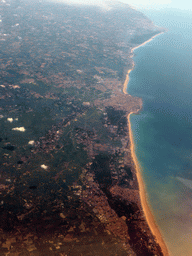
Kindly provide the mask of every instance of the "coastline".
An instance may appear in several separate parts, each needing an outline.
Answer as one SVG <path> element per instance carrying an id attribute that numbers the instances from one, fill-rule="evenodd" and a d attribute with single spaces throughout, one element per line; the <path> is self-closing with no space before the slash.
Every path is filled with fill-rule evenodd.
<path id="1" fill-rule="evenodd" d="M 139 189 L 139 194 L 142 208 L 148 225 L 157 242 L 160 246 L 162 250 L 163 255 L 165 256 L 169 256 L 170 254 L 161 234 L 157 224 L 156 223 L 153 215 L 150 209 L 149 202 L 148 204 L 145 186 L 144 182 L 142 177 L 141 170 L 135 151 L 135 147 L 134 142 L 132 130 L 131 128 L 130 115 L 134 113 L 135 112 L 130 112 L 127 117 L 129 132 L 130 145 L 131 155 L 132 158 L 135 166 L 136 175 L 138 183 Z M 132 68 L 128 70 L 125 81 L 123 85 L 123 90 L 124 94 L 128 94 L 127 91 L 128 84 L 129 80 L 129 75 L 132 70 L 133 70 L 134 66 L 134 63 L 132 67 Z M 159 35 L 165 32 L 161 32 L 159 33 L 143 43 L 133 48 L 132 47 L 131 54 L 137 48 L 138 48 L 144 45 L 149 42 L 153 39 L 158 35 Z"/>
<path id="2" fill-rule="evenodd" d="M 145 185 L 143 181 L 142 175 L 140 170 L 141 170 L 140 166 L 135 153 L 135 147 L 134 143 L 132 129 L 131 131 L 130 115 L 134 113 L 135 112 L 130 112 L 127 117 L 129 130 L 130 146 L 131 154 L 133 161 L 135 165 L 136 175 L 139 187 L 139 192 L 141 203 L 142 208 L 147 222 L 149 227 L 157 242 L 160 246 L 162 250 L 164 256 L 168 256 L 170 255 L 168 251 L 167 247 L 160 232 L 158 227 L 156 223 L 153 215 L 151 211 L 148 203 L 146 194 Z"/>
<path id="3" fill-rule="evenodd" d="M 134 69 L 134 62 L 133 65 L 131 68 L 132 69 L 129 69 L 126 75 L 126 76 L 123 86 L 123 92 L 124 94 L 128 94 L 127 92 L 127 88 L 129 81 L 129 76 L 130 72 Z M 133 51 L 138 48 L 145 45 L 146 44 L 151 41 L 157 36 L 165 32 L 160 32 L 141 44 L 132 48 L 131 50 L 131 54 L 133 54 Z"/>

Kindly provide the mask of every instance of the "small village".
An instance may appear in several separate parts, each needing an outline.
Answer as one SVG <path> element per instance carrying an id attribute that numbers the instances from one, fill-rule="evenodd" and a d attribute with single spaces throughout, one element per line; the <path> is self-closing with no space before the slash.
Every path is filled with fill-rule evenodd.
<path id="1" fill-rule="evenodd" d="M 3 47 L 0 56 L 1 77 L 0 94 L 1 101 L 0 114 L 0 162 L 2 167 L 0 173 L 0 256 L 25 256 L 56 255 L 60 256 L 99 255 L 142 255 L 162 255 L 161 250 L 150 231 L 144 218 L 140 201 L 134 163 L 131 157 L 128 122 L 127 117 L 130 112 L 137 113 L 142 109 L 142 100 L 123 93 L 123 85 L 128 70 L 133 67 L 131 48 L 138 43 L 131 43 L 131 39 L 150 37 L 152 33 L 158 33 L 157 28 L 142 14 L 128 7 L 104 13 L 98 8 L 79 8 L 67 5 L 47 4 L 25 1 L 20 4 L 15 1 L 4 1 L 0 3 L 1 18 L 0 37 Z"/>

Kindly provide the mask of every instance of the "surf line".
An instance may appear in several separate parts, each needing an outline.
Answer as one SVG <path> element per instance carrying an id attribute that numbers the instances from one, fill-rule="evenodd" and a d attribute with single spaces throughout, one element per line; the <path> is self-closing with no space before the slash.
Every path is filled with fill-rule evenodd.
<path id="1" fill-rule="evenodd" d="M 139 192 L 142 209 L 143 211 L 148 225 L 157 242 L 161 248 L 162 252 L 164 256 L 169 256 L 170 254 L 161 234 L 157 224 L 156 225 L 155 219 L 152 213 L 147 200 L 147 196 L 144 182 L 142 177 L 141 168 L 137 159 L 137 157 L 135 151 L 135 147 L 132 130 L 131 127 L 130 116 L 136 112 L 130 112 L 127 117 L 128 123 L 129 132 L 130 146 L 131 154 L 135 167 L 136 175 L 138 183 L 139 188 Z M 125 81 L 123 85 L 123 92 L 128 95 L 127 91 L 127 88 L 129 80 L 129 74 L 132 70 L 134 68 L 134 64 L 132 68 L 128 70 Z M 133 48 L 132 47 L 131 54 L 137 48 L 138 48 L 144 45 L 149 42 L 158 35 L 165 32 L 162 32 L 154 36 L 140 45 Z"/>
<path id="2" fill-rule="evenodd" d="M 146 191 L 141 172 L 141 169 L 135 153 L 135 148 L 133 136 L 131 128 L 130 117 L 130 115 L 134 113 L 135 112 L 130 112 L 127 118 L 128 120 L 129 133 L 130 145 L 131 154 L 135 167 L 136 175 L 139 187 L 139 193 L 142 209 L 143 211 L 148 225 L 157 242 L 161 248 L 164 256 L 168 256 L 170 255 L 168 251 L 167 247 L 160 232 L 158 227 L 156 223 L 153 215 L 150 209 L 147 199 Z"/>
<path id="3" fill-rule="evenodd" d="M 123 86 L 123 90 L 124 94 L 128 94 L 127 92 L 127 88 L 129 81 L 129 76 L 130 72 L 134 69 L 134 62 L 133 65 L 128 71 L 126 75 L 126 76 Z M 155 37 L 165 32 L 161 32 L 157 34 L 152 37 L 148 40 L 139 45 L 132 48 L 131 51 L 131 55 L 132 53 L 131 58 L 133 55 L 134 50 L 142 46 L 143 46 L 154 39 Z"/>

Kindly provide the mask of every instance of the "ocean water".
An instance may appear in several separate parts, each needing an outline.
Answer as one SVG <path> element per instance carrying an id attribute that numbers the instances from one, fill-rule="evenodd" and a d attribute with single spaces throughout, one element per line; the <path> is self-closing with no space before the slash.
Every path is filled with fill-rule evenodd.
<path id="1" fill-rule="evenodd" d="M 146 190 L 150 206 L 170 252 L 175 256 L 188 256 L 192 255 L 192 13 L 177 11 L 179 10 L 166 10 L 162 11 L 146 11 L 146 13 L 156 24 L 167 28 L 167 32 L 158 36 L 150 42 L 134 51 L 134 56 L 135 68 L 130 74 L 130 78 L 127 91 L 132 95 L 143 98 L 143 110 L 137 115 L 131 115 L 131 125 L 135 142 L 136 154 L 141 167 L 143 178 L 146 185 Z"/>

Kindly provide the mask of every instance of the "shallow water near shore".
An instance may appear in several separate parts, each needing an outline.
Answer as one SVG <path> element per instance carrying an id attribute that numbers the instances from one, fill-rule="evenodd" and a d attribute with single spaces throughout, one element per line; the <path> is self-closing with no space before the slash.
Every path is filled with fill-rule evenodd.
<path id="1" fill-rule="evenodd" d="M 136 154 L 141 167 L 149 202 L 157 223 L 163 235 L 169 249 L 173 255 L 192 255 L 192 244 L 191 242 L 192 234 L 192 127 L 192 35 L 191 14 L 186 12 L 178 12 L 164 11 L 162 14 L 153 12 L 146 13 L 156 24 L 168 28 L 168 32 L 158 36 L 150 42 L 134 51 L 134 58 L 135 65 L 134 69 L 130 74 L 130 78 L 128 86 L 128 94 L 143 98 L 143 109 L 139 115 L 132 115 L 130 119 L 135 143 Z"/>

